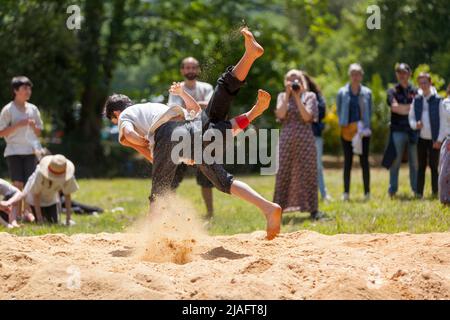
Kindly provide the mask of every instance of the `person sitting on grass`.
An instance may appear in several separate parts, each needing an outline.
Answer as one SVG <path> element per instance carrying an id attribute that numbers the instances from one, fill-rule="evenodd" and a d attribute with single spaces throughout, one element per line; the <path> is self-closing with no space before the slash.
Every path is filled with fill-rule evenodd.
<path id="1" fill-rule="evenodd" d="M 169 107 L 162 104 L 140 104 L 134 105 L 128 97 L 123 95 L 111 95 L 105 103 L 105 116 L 119 126 L 119 142 L 123 145 L 133 148 L 143 155 L 153 164 L 152 187 L 150 198 L 150 213 L 156 199 L 170 191 L 177 167 L 180 162 L 195 164 L 192 155 L 187 155 L 190 159 L 182 159 L 172 160 L 172 150 L 180 142 L 172 141 L 173 134 L 186 133 L 191 137 L 198 131 L 204 134 L 210 129 L 218 131 L 225 137 L 228 130 L 236 134 L 245 128 L 269 107 L 271 97 L 266 91 L 259 90 L 257 103 L 250 111 L 231 120 L 227 120 L 233 99 L 243 85 L 253 63 L 263 54 L 264 50 L 257 42 L 248 28 L 243 28 L 241 32 L 245 40 L 245 53 L 236 66 L 227 68 L 224 74 L 218 79 L 216 88 L 207 108 L 202 110 L 197 102 L 184 90 L 182 84 L 174 83 L 170 89 L 170 93 L 181 97 L 185 102 L 186 110 L 179 106 Z M 198 168 L 214 185 L 220 191 L 234 195 L 257 206 L 265 215 L 267 222 L 267 239 L 272 239 L 280 232 L 281 214 L 281 206 L 265 199 L 245 183 L 237 180 L 225 170 L 223 165 L 216 163 L 211 164 L 197 163 Z M 188 120 L 192 114 L 202 112 L 200 117 L 192 117 L 193 120 Z M 202 150 L 206 147 L 208 143 L 203 143 Z"/>
<path id="2" fill-rule="evenodd" d="M 17 210 L 19 206 L 15 205 L 21 201 L 22 192 L 19 189 L 8 182 L 0 178 L 0 195 L 3 196 L 3 200 L 0 203 L 0 224 L 9 229 L 20 227 L 16 220 L 17 218 Z"/>
<path id="3" fill-rule="evenodd" d="M 26 183 L 23 193 L 27 203 L 31 206 L 32 211 L 35 216 L 38 223 L 48 222 L 54 224 L 58 223 L 58 216 L 60 205 L 60 200 L 59 192 L 62 191 L 65 197 L 66 217 L 66 225 L 70 226 L 72 222 L 71 217 L 72 211 L 71 194 L 77 191 L 79 188 L 78 184 L 74 176 L 75 168 L 73 163 L 62 155 L 52 155 L 42 158 L 36 169 Z"/>

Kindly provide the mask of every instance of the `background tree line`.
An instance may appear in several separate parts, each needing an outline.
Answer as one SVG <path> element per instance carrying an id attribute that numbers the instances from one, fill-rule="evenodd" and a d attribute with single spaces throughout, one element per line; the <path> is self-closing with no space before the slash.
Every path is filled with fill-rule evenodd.
<path id="1" fill-rule="evenodd" d="M 389 116 L 385 100 L 385 92 L 389 85 L 395 82 L 394 65 L 400 61 L 408 62 L 415 70 L 430 70 L 435 76 L 436 87 L 441 90 L 450 77 L 449 8 L 446 0 L 370 0 L 254 0 L 242 1 L 196 0 L 192 1 L 172 0 L 106 0 L 55 1 L 47 0 L 2 0 L 0 6 L 0 105 L 5 105 L 11 100 L 10 81 L 12 76 L 22 74 L 29 76 L 35 84 L 32 100 L 41 110 L 47 125 L 45 134 L 48 138 L 56 131 L 64 132 L 62 144 L 51 146 L 52 151 L 63 152 L 77 163 L 81 175 L 88 176 L 120 174 L 124 169 L 123 164 L 133 159 L 134 153 L 121 148 L 111 141 L 102 141 L 101 134 L 105 123 L 101 115 L 103 104 L 108 94 L 114 91 L 125 93 L 137 101 L 166 101 L 168 85 L 179 78 L 179 64 L 182 58 L 189 55 L 197 57 L 202 63 L 202 80 L 213 83 L 225 67 L 238 59 L 242 49 L 242 42 L 238 30 L 244 23 L 248 24 L 266 48 L 266 54 L 255 66 L 246 86 L 236 100 L 236 114 L 254 102 L 256 90 L 263 87 L 274 95 L 273 109 L 278 92 L 283 90 L 283 76 L 290 68 L 301 68 L 317 79 L 328 102 L 327 128 L 325 134 L 325 152 L 340 153 L 339 138 L 334 102 L 338 88 L 346 83 L 348 64 L 359 61 L 366 71 L 365 82 L 373 90 L 375 103 L 373 123 L 374 135 L 372 152 L 382 153 L 386 140 Z M 80 30 L 69 30 L 66 26 L 68 5 L 80 5 L 83 18 Z M 366 28 L 367 7 L 374 4 L 381 8 L 381 30 L 370 30 Z M 257 122 L 258 127 L 278 127 L 273 112 L 269 112 Z"/>

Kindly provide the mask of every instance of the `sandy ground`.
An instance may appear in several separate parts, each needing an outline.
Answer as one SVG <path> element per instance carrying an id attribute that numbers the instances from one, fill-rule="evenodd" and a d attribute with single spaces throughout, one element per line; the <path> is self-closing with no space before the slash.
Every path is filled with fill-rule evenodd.
<path id="1" fill-rule="evenodd" d="M 4 233 L 0 234 L 0 299 L 239 299 L 450 299 L 450 233 L 416 235 L 406 234 L 387 235 L 383 234 L 326 236 L 307 231 L 283 235 L 271 242 L 263 240 L 264 232 L 232 236 L 190 238 L 166 240 L 161 246 L 165 246 L 165 258 L 176 262 L 155 262 L 163 256 L 145 256 L 142 252 L 143 246 L 155 250 L 155 241 L 150 246 L 140 233 L 84 235 L 48 235 L 36 237 L 18 237 Z"/>
<path id="2" fill-rule="evenodd" d="M 6 233 L 0 233 L 0 299 L 366 299 L 450 299 L 450 233 L 441 233 L 417 235 L 407 234 L 340 235 L 328 236 L 308 231 L 284 234 L 272 241 L 265 240 L 265 231 L 232 236 L 209 237 L 205 232 L 191 203 L 174 196 L 169 196 L 156 203 L 153 215 L 137 222 L 127 233 L 90 235 L 82 234 L 72 236 L 53 234 L 35 237 L 19 237 Z"/>

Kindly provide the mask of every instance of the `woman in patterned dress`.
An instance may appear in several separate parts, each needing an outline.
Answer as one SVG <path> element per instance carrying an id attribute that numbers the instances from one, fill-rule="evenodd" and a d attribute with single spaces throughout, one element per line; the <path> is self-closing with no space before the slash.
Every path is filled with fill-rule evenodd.
<path id="1" fill-rule="evenodd" d="M 314 220 L 322 218 L 323 214 L 318 211 L 318 188 L 317 165 L 315 139 L 312 129 L 312 123 L 318 119 L 318 105 L 316 95 L 310 92 L 305 78 L 300 70 L 290 70 L 285 77 L 285 92 L 279 94 L 277 102 L 276 116 L 282 123 L 279 147 L 279 170 L 277 174 L 274 199 L 282 207 L 284 212 L 291 212 L 296 211 L 309 212 Z"/>
<path id="2" fill-rule="evenodd" d="M 439 171 L 439 195 L 441 203 L 445 204 L 450 205 L 450 84 L 447 89 L 447 98 L 441 102 L 440 109 L 440 132 L 438 141 L 442 143 L 440 158 Z"/>

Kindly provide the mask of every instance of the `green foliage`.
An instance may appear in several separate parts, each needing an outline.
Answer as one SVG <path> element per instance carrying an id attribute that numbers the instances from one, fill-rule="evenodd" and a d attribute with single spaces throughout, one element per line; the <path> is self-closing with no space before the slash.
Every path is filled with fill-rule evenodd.
<path id="1" fill-rule="evenodd" d="M 324 146 L 324 150 L 326 153 L 337 154 L 341 154 L 341 129 L 339 125 L 339 122 L 337 114 L 336 105 L 334 104 L 329 108 L 325 118 L 324 122 L 326 126 L 323 134 Z"/>
<path id="2" fill-rule="evenodd" d="M 381 76 L 379 74 L 375 74 L 372 76 L 372 80 L 369 85 L 372 91 L 373 106 L 372 115 L 372 131 L 371 148 L 373 152 L 379 153 L 383 153 L 388 137 L 389 131 L 388 127 L 389 127 L 390 114 L 388 110 L 386 102 L 387 96 L 386 90 L 382 82 Z"/>
<path id="3" fill-rule="evenodd" d="M 433 86 L 435 87 L 438 92 L 441 91 L 443 96 L 444 94 L 445 96 L 445 90 L 444 86 L 445 84 L 445 80 L 438 74 L 431 72 L 431 67 L 427 64 L 420 64 L 414 71 L 412 77 L 413 82 L 416 87 L 418 87 L 418 83 L 417 79 L 420 73 L 424 72 L 430 74 L 432 81 Z"/>
<path id="4" fill-rule="evenodd" d="M 73 54 L 77 44 L 75 34 L 66 28 L 66 8 L 72 3 L 69 1 L 3 0 L 0 4 L 0 100 L 1 107 L 12 99 L 10 81 L 13 76 L 26 75 L 33 80 L 34 86 L 32 102 L 39 106 L 41 110 L 63 120 L 69 108 L 70 110 L 76 97 L 78 66 L 76 58 Z"/>
<path id="5" fill-rule="evenodd" d="M 316 78 L 328 103 L 329 113 L 333 113 L 337 90 L 348 81 L 347 71 L 349 63 L 360 62 L 365 70 L 365 84 L 373 90 L 374 104 L 372 151 L 380 153 L 385 145 L 389 119 L 389 111 L 386 105 L 385 92 L 390 83 L 395 82 L 394 66 L 397 61 L 407 62 L 414 69 L 432 71 L 435 86 L 441 90 L 450 77 L 450 36 L 448 3 L 444 0 L 344 0 L 260 0 L 238 1 L 204 0 L 155 0 L 151 1 L 133 0 L 79 0 L 84 18 L 81 31 L 71 31 L 66 28 L 68 0 L 2 0 L 0 6 L 0 104 L 5 105 L 10 99 L 9 83 L 12 76 L 22 74 L 29 76 L 35 84 L 32 102 L 39 106 L 56 127 L 64 129 L 68 137 L 78 134 L 88 143 L 89 156 L 101 158 L 104 153 L 99 142 L 102 105 L 107 94 L 113 91 L 125 93 L 137 101 L 146 100 L 164 101 L 168 95 L 167 89 L 173 81 L 182 80 L 179 71 L 179 63 L 185 56 L 195 56 L 201 63 L 202 71 L 201 80 L 214 83 L 218 75 L 229 65 L 238 61 L 244 49 L 238 28 L 247 23 L 267 52 L 253 67 L 247 84 L 236 98 L 232 116 L 241 112 L 254 103 L 257 88 L 265 88 L 275 97 L 283 88 L 283 75 L 291 68 L 303 69 Z M 325 132 L 325 152 L 340 153 L 338 128 L 334 127 L 335 119 L 329 117 L 329 127 Z M 378 4 L 381 9 L 381 30 L 370 30 L 366 28 L 367 6 Z M 256 122 L 257 127 L 277 127 L 273 112 L 267 113 Z M 76 106 L 81 104 L 81 113 L 76 114 Z M 272 111 L 276 106 L 273 98 Z"/>

